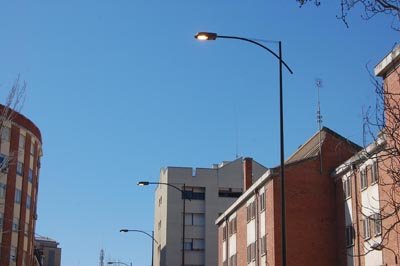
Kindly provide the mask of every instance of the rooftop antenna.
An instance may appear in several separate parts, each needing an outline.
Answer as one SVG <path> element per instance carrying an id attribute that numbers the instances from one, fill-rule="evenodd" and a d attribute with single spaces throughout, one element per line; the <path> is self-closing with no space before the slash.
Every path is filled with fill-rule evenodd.
<path id="1" fill-rule="evenodd" d="M 100 251 L 100 257 L 99 266 L 104 266 L 104 251 L 102 248 Z"/>
<path id="2" fill-rule="evenodd" d="M 235 104 L 234 108 L 235 130 L 235 158 L 238 159 L 239 157 L 239 143 L 238 145 L 239 139 L 239 135 L 238 122 L 237 107 Z"/>
<path id="3" fill-rule="evenodd" d="M 322 118 L 320 104 L 320 90 L 322 87 L 322 80 L 319 78 L 317 78 L 315 82 L 317 88 L 318 98 L 317 111 L 316 115 L 319 132 L 319 146 L 320 164 L 320 173 L 322 174 L 323 169 L 322 162 L 322 131 L 321 133 L 322 127 Z"/>

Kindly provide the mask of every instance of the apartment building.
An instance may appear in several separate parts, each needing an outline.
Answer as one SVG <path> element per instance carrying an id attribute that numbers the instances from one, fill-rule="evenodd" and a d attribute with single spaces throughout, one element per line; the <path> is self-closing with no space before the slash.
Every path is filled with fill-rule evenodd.
<path id="1" fill-rule="evenodd" d="M 332 171 L 341 163 L 357 153 L 361 148 L 328 128 L 324 127 L 299 148 L 285 163 L 286 228 L 287 236 L 287 265 L 314 265 L 335 266 L 339 265 L 337 255 L 337 232 L 336 195 L 335 184 L 331 175 Z M 246 190 L 216 221 L 218 228 L 218 266 L 224 266 L 249 265 L 253 266 L 266 265 L 281 265 L 281 231 L 280 168 L 276 167 L 269 170 Z M 244 179 L 250 179 L 246 175 Z"/>
<path id="2" fill-rule="evenodd" d="M 338 256 L 341 260 L 341 265 L 373 266 L 378 265 L 399 265 L 400 243 L 400 220 L 399 216 L 400 198 L 400 187 L 398 181 L 400 177 L 400 154 L 398 149 L 400 128 L 400 118 L 399 114 L 400 100 L 400 81 L 399 77 L 400 45 L 393 50 L 375 67 L 375 74 L 383 79 L 384 85 L 380 94 L 385 108 L 383 109 L 385 118 L 382 122 L 383 127 L 377 139 L 371 144 L 338 167 L 333 174 L 337 183 L 337 187 L 343 186 L 343 193 L 338 196 L 338 216 L 342 221 L 342 225 L 338 229 L 338 235 L 343 238 L 339 241 L 343 244 L 338 251 Z"/>
<path id="3" fill-rule="evenodd" d="M 159 182 L 173 185 L 180 189 L 185 190 L 185 194 L 168 185 L 158 185 L 155 192 L 154 236 L 158 244 L 154 243 L 154 265 L 171 266 L 182 265 L 183 213 L 185 221 L 185 233 L 184 244 L 185 266 L 215 266 L 217 262 L 217 229 L 215 225 L 215 219 L 223 212 L 242 194 L 244 186 L 244 165 L 252 171 L 251 182 L 255 181 L 265 173 L 267 169 L 263 166 L 250 158 L 239 158 L 233 161 L 214 165 L 210 168 L 168 167 L 161 170 Z M 183 212 L 183 200 L 187 202 Z"/>
<path id="4" fill-rule="evenodd" d="M 42 141 L 40 131 L 34 123 L 21 114 L 6 108 L 0 105 L 0 112 L 2 121 L 0 144 L 0 266 L 29 266 L 34 265 L 34 235 L 37 216 L 36 210 L 40 160 L 42 153 Z"/>

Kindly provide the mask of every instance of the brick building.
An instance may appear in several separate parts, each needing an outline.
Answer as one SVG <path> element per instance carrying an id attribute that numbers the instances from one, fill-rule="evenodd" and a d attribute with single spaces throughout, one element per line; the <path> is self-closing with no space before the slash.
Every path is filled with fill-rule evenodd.
<path id="1" fill-rule="evenodd" d="M 36 211 L 40 158 L 42 155 L 42 144 L 41 133 L 34 123 L 24 116 L 16 112 L 12 112 L 3 106 L 0 106 L 1 121 L 0 156 L 0 266 L 29 266 L 34 265 L 34 235 L 37 216 Z"/>
<path id="2" fill-rule="evenodd" d="M 337 183 L 337 187 L 343 186 L 343 194 L 338 196 L 338 217 L 342 218 L 342 224 L 338 229 L 338 235 L 342 237 L 341 241 L 342 245 L 338 250 L 338 256 L 342 265 L 366 266 L 383 265 L 399 265 L 400 243 L 400 220 L 399 216 L 400 198 L 400 188 L 399 184 L 400 172 L 400 151 L 398 147 L 400 139 L 400 84 L 398 71 L 400 60 L 400 45 L 393 50 L 375 67 L 375 74 L 383 79 L 384 83 L 382 88 L 378 90 L 378 95 L 382 101 L 385 119 L 382 119 L 382 130 L 374 142 L 342 164 L 336 169 L 333 175 Z"/>
<path id="3" fill-rule="evenodd" d="M 338 223 L 336 208 L 338 202 L 336 188 L 331 173 L 338 165 L 358 152 L 362 148 L 325 127 L 299 148 L 285 163 L 286 214 L 287 244 L 287 265 L 339 265 L 337 253 L 338 241 L 336 230 Z M 279 173 L 279 168 L 270 169 L 258 180 L 251 184 L 251 167 L 245 165 L 245 193 L 230 206 L 216 221 L 218 228 L 218 266 L 233 265 L 281 265 L 281 260 L 280 182 Z"/>
<path id="4" fill-rule="evenodd" d="M 60 266 L 61 264 L 61 249 L 58 242 L 50 238 L 46 237 L 36 237 L 35 240 L 35 249 L 38 256 L 39 265 L 42 266 Z"/>

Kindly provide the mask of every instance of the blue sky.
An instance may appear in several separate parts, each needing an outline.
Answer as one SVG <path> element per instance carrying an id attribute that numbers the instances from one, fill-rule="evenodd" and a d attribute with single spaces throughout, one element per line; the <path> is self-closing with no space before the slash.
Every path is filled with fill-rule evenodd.
<path id="1" fill-rule="evenodd" d="M 391 18 L 377 17 L 370 21 L 363 21 L 359 8 L 349 16 L 349 29 L 335 17 L 339 10 L 339 1 L 324 1 L 319 8 L 311 6 L 299 8 L 295 1 L 232 1 L 224 0 L 183 1 L 95 0 L 75 1 L 0 1 L 0 96 L 4 98 L 18 73 L 28 84 L 26 100 L 22 112 L 37 124 L 42 131 L 44 152 L 40 180 L 37 233 L 58 240 L 62 249 L 62 266 L 98 265 L 100 248 L 105 248 L 106 258 L 141 265 L 150 265 L 150 241 L 144 234 L 121 234 L 117 231 L 123 227 L 151 231 L 153 212 L 153 188 L 140 188 L 135 185 L 139 179 L 157 180 L 161 167 L 170 166 L 210 167 L 213 163 L 234 159 L 237 152 L 241 156 L 250 156 L 266 166 L 273 166 L 279 163 L 278 86 L 278 61 L 258 47 L 242 42 L 221 39 L 213 42 L 198 42 L 192 36 L 200 30 L 259 39 L 282 40 L 284 58 L 294 71 L 294 75 L 284 74 L 285 129 L 286 157 L 317 131 L 315 78 L 322 78 L 324 86 L 321 92 L 322 113 L 325 126 L 362 145 L 362 109 L 374 104 L 374 94 L 367 68 L 373 68 L 396 44 L 399 34 L 390 29 Z M 275 43 L 264 43 L 276 51 Z"/>

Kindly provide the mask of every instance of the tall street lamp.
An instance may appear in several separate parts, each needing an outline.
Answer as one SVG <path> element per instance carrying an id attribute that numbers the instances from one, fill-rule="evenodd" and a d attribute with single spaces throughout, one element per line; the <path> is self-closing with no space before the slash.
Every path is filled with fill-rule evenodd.
<path id="1" fill-rule="evenodd" d="M 279 80 L 280 86 L 279 95 L 280 117 L 280 173 L 281 205 L 281 216 L 282 230 L 281 234 L 282 250 L 282 265 L 285 266 L 287 265 L 286 251 L 286 208 L 285 195 L 284 172 L 284 141 L 283 118 L 283 91 L 282 68 L 283 65 L 292 75 L 293 73 L 289 66 L 285 63 L 282 57 L 282 46 L 281 41 L 278 41 L 279 49 L 278 55 L 270 49 L 260 43 L 253 40 L 241 37 L 231 36 L 223 36 L 216 33 L 204 32 L 198 32 L 194 37 L 199 40 L 215 40 L 218 38 L 230 39 L 234 39 L 249 42 L 258 46 L 266 50 L 279 60 Z"/>
<path id="2" fill-rule="evenodd" d="M 135 232 L 142 233 L 148 236 L 152 239 L 152 246 L 151 253 L 152 251 L 151 258 L 151 266 L 153 266 L 153 262 L 154 248 L 154 244 L 155 242 L 158 246 L 158 242 L 155 240 L 154 236 L 154 232 L 153 230 L 151 235 L 146 232 L 141 230 L 127 229 L 120 229 L 120 232 L 125 232 L 123 233 L 130 232 Z"/>
<path id="3" fill-rule="evenodd" d="M 109 262 L 106 264 L 110 265 L 117 264 L 118 265 L 123 264 L 121 265 L 132 266 L 132 263 L 129 264 L 131 265 L 129 265 L 126 263 L 121 262 L 117 261 L 118 262 Z"/>
<path id="4" fill-rule="evenodd" d="M 183 202 L 182 225 L 183 223 L 182 230 L 182 251 L 181 262 L 182 266 L 186 265 L 185 264 L 185 244 L 184 246 L 185 240 L 185 221 L 186 201 L 186 192 L 185 194 L 186 187 L 184 183 L 183 185 L 183 189 L 169 183 L 155 182 L 141 181 L 137 183 L 138 186 L 157 185 L 165 185 L 173 188 L 181 192 L 182 194 Z"/>

